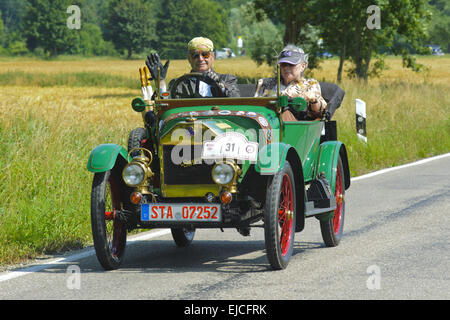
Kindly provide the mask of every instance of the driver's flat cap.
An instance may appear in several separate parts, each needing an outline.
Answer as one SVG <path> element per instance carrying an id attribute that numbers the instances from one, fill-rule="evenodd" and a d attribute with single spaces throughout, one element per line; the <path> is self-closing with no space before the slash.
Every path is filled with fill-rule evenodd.
<path id="1" fill-rule="evenodd" d="M 202 37 L 195 37 L 197 38 L 193 38 L 188 44 L 188 50 L 191 51 L 199 50 L 206 51 L 212 51 L 214 50 L 214 46 L 212 41 L 210 39 Z"/>

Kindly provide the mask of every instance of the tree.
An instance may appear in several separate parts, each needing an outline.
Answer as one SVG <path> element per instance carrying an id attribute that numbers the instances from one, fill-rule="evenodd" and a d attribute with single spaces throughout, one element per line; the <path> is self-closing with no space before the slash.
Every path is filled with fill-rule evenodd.
<path id="1" fill-rule="evenodd" d="M 27 0 L 0 0 L 0 10 L 2 13 L 2 17 L 5 27 L 8 32 L 15 32 L 19 31 L 20 27 L 20 23 L 22 20 L 25 10 Z"/>
<path id="2" fill-rule="evenodd" d="M 110 0 L 104 25 L 105 27 L 105 36 L 106 40 L 111 40 L 117 50 L 125 50 L 127 53 L 127 59 L 131 58 L 133 52 L 140 52 L 145 48 L 151 47 L 157 39 L 155 27 L 154 7 L 148 2 L 140 0 Z"/>
<path id="3" fill-rule="evenodd" d="M 336 0 L 322 0 L 315 3 L 314 9 L 317 26 L 321 29 L 324 43 L 332 48 L 340 57 L 340 61 L 338 73 L 338 81 L 340 81 L 343 62 L 350 59 L 354 66 L 350 71 L 350 75 L 354 75 L 359 79 L 367 80 L 370 75 L 377 74 L 383 66 L 383 59 L 378 53 L 381 46 L 390 47 L 394 55 L 402 55 L 404 66 L 420 71 L 421 65 L 417 64 L 415 59 L 405 47 L 393 47 L 395 36 L 401 36 L 418 52 L 423 52 L 421 44 L 426 35 L 426 28 L 429 17 L 429 12 L 425 10 L 425 0 L 348 0 L 344 2 Z M 371 63 L 374 57 L 379 58 L 370 70 Z"/>
<path id="4" fill-rule="evenodd" d="M 432 0 L 434 1 L 429 1 L 430 7 L 432 13 L 432 17 L 429 34 L 431 43 L 440 45 L 442 49 L 447 52 L 450 52 L 450 0 Z"/>
<path id="5" fill-rule="evenodd" d="M 311 8 L 317 0 L 254 0 L 252 4 L 256 17 L 260 22 L 264 19 L 266 15 L 271 19 L 273 23 L 277 25 L 281 24 L 284 26 L 283 45 L 292 44 L 297 45 L 309 53 L 309 60 L 308 67 L 312 69 L 318 66 L 317 55 L 319 51 L 318 42 L 319 39 L 316 31 L 311 22 Z"/>
<path id="6" fill-rule="evenodd" d="M 239 8 L 232 8 L 230 12 L 229 24 L 230 34 L 232 35 L 232 39 L 235 39 L 234 44 L 230 45 L 230 48 L 237 49 L 237 40 L 240 35 L 243 40 L 246 53 L 248 55 L 259 65 L 265 62 L 270 65 L 273 64 L 276 59 L 277 55 L 283 46 L 283 29 L 273 23 L 266 15 L 262 18 L 256 19 L 254 10 L 252 6 L 248 4 L 239 6 Z"/>
<path id="7" fill-rule="evenodd" d="M 68 20 L 67 8 L 76 1 L 64 0 L 28 0 L 28 4 L 25 8 L 25 15 L 23 19 L 23 33 L 27 41 L 28 48 L 32 50 L 39 46 L 51 57 L 53 57 L 64 52 L 73 45 L 76 38 L 76 30 L 69 29 L 67 26 L 67 18 Z"/>
<path id="8" fill-rule="evenodd" d="M 227 15 L 225 11 L 219 4 L 209 0 L 194 0 L 190 1 L 168 0 L 161 0 L 157 17 L 158 25 L 157 25 L 159 40 L 157 45 L 154 49 L 158 50 L 161 56 L 167 59 L 181 59 L 186 58 L 187 44 L 192 38 L 201 36 L 206 37 L 212 40 L 216 48 L 224 46 L 228 43 L 229 35 L 226 21 Z"/>
<path id="9" fill-rule="evenodd" d="M 113 44 L 104 40 L 100 27 L 98 25 L 91 23 L 83 23 L 80 31 L 73 47 L 70 51 L 71 54 L 76 54 L 80 55 L 89 56 L 95 55 L 96 56 L 107 55 L 111 56 L 117 53 L 114 48 Z"/>
<path id="10" fill-rule="evenodd" d="M 6 35 L 3 21 L 2 17 L 2 13 L 0 9 L 0 47 L 1 47 L 5 46 L 6 42 L 4 39 L 6 38 Z"/>

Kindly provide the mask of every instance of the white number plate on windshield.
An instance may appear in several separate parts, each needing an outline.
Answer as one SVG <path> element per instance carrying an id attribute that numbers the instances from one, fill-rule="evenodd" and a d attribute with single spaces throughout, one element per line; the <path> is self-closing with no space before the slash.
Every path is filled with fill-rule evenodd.
<path id="1" fill-rule="evenodd" d="M 227 132 L 218 136 L 212 141 L 206 141 L 203 143 L 202 156 L 203 159 L 223 159 L 227 158 L 232 159 L 256 161 L 258 153 L 258 142 L 249 142 L 245 135 L 237 132 Z"/>

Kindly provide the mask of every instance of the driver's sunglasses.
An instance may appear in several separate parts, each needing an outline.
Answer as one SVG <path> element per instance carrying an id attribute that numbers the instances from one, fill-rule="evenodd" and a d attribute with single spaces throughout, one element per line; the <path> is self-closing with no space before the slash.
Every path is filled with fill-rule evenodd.
<path id="1" fill-rule="evenodd" d="M 194 59 L 200 58 L 199 57 L 201 54 L 202 56 L 202 57 L 206 59 L 210 58 L 211 55 L 211 51 L 201 51 L 203 52 L 198 53 L 200 52 L 190 52 L 191 57 Z"/>

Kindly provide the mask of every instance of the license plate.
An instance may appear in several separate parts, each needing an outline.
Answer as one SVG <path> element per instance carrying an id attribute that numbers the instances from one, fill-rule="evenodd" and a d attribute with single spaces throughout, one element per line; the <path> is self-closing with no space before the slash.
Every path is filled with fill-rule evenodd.
<path id="1" fill-rule="evenodd" d="M 141 204 L 141 221 L 172 221 L 176 222 L 183 221 L 208 222 L 221 222 L 221 206 L 213 204 L 208 205 L 202 204 L 184 204 L 150 203 L 150 204 Z"/>

